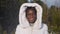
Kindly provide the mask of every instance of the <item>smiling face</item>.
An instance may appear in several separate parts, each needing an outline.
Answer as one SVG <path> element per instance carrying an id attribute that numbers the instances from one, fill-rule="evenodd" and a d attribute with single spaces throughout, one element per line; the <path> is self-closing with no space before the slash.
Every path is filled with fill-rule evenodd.
<path id="1" fill-rule="evenodd" d="M 35 10 L 34 9 L 33 7 L 32 9 L 28 9 L 26 12 L 26 17 L 29 23 L 34 23 L 35 22 L 37 18 L 37 14 Z"/>

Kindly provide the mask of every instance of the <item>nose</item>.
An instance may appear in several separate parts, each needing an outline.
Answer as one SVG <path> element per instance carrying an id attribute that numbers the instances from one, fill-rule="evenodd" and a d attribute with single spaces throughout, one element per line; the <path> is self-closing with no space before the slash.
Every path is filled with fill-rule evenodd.
<path id="1" fill-rule="evenodd" d="M 33 16 L 30 16 L 30 18 L 33 18 Z"/>
<path id="2" fill-rule="evenodd" d="M 33 14 L 32 15 L 31 13 L 30 18 L 33 18 Z"/>

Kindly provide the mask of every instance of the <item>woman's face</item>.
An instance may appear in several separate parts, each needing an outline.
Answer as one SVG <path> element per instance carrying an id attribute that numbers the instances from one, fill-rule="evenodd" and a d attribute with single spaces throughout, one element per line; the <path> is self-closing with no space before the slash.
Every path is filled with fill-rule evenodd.
<path id="1" fill-rule="evenodd" d="M 34 23 L 36 20 L 37 16 L 33 10 L 28 10 L 26 13 L 26 17 L 29 23 Z"/>

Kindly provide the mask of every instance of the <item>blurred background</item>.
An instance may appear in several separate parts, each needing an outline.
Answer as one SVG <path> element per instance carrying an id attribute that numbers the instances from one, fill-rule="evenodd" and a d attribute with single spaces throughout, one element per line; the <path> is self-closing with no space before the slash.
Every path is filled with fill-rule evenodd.
<path id="1" fill-rule="evenodd" d="M 49 34 L 60 34 L 60 0 L 0 0 L 0 34 L 15 34 L 16 27 L 19 23 L 18 18 L 19 20 L 18 16 L 19 18 L 18 14 L 19 16 L 19 9 L 22 4 L 28 2 L 33 2 L 37 3 L 43 7 L 43 18 L 42 16 L 43 21 L 42 22 L 47 24 L 48 26 Z"/>

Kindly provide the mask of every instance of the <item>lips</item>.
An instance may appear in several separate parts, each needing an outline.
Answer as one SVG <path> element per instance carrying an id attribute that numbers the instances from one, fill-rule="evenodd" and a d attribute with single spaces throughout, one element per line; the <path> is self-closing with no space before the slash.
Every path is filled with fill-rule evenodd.
<path id="1" fill-rule="evenodd" d="M 32 17 L 30 18 L 29 19 L 29 20 L 33 20 L 35 18 Z"/>

